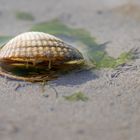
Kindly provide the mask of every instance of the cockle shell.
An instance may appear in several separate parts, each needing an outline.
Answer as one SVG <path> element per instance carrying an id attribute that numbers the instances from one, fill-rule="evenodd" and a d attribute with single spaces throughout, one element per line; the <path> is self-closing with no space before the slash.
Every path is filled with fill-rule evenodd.
<path id="1" fill-rule="evenodd" d="M 14 61 L 12 62 L 20 61 L 24 62 L 26 61 L 36 63 L 51 61 L 55 63 L 56 62 L 60 63 L 61 62 L 66 62 L 70 61 L 83 59 L 83 57 L 82 55 L 77 49 L 66 43 L 60 39 L 52 35 L 46 33 L 40 32 L 27 32 L 19 35 L 12 39 L 6 44 L 3 47 L 0 51 L 0 61 Z"/>

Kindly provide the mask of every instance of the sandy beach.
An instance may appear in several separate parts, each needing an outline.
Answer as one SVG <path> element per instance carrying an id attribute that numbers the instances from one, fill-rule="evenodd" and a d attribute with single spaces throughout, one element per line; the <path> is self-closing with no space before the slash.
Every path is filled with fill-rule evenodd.
<path id="1" fill-rule="evenodd" d="M 140 60 L 139 54 L 136 59 L 129 62 L 125 65 L 114 69 L 105 69 L 90 71 L 87 70 L 75 73 L 70 73 L 48 82 L 46 86 L 42 88 L 42 85 L 37 83 L 34 84 L 20 81 L 12 80 L 2 77 L 0 77 L 0 140 L 83 140 L 140 140 L 140 111 L 139 107 L 140 103 Z M 105 49 L 108 54 L 116 59 L 122 52 L 127 52 L 132 49 L 140 47 L 140 18 L 139 14 L 140 4 L 139 0 L 130 1 L 126 0 L 70 0 L 72 1 L 64 0 L 14 0 L 0 0 L 0 36 L 15 36 L 30 29 L 35 24 L 52 20 L 57 18 L 63 23 L 74 28 L 83 28 L 90 32 L 98 44 L 103 44 L 107 42 Z M 63 98 L 64 96 L 68 96 L 76 92 L 82 92 L 90 99 L 86 102 L 80 101 L 71 102 Z M 16 13 L 20 11 L 30 13 L 34 18 L 34 20 L 21 20 L 16 17 Z M 58 97 L 56 97 L 55 89 L 56 91 L 57 89 Z"/>

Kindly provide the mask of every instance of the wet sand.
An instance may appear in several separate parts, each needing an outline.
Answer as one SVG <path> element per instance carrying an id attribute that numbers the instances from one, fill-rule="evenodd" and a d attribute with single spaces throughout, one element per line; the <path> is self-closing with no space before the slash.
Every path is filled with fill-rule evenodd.
<path id="1" fill-rule="evenodd" d="M 140 101 L 140 61 L 139 57 L 135 60 L 130 62 L 122 67 L 114 70 L 108 69 L 96 70 L 92 72 L 88 71 L 83 71 L 76 73 L 70 73 L 48 83 L 43 90 L 41 84 L 34 84 L 12 80 L 0 77 L 0 140 L 39 140 L 37 139 L 46 140 L 86 140 L 139 140 L 140 136 L 139 132 L 140 128 L 140 113 L 139 109 Z M 89 31 L 95 37 L 97 42 L 101 44 L 108 42 L 106 46 L 106 51 L 110 56 L 117 57 L 122 53 L 134 48 L 139 48 L 140 44 L 140 19 L 137 15 L 138 8 L 132 8 L 133 12 L 126 12 L 130 10 L 119 10 L 124 6 L 131 7 L 132 1 L 128 5 L 127 0 L 76 0 L 67 1 L 65 0 L 29 0 L 20 1 L 14 0 L 0 0 L 0 35 L 16 35 L 22 32 L 28 31 L 34 24 L 45 21 L 49 21 L 55 18 L 59 19 L 65 24 L 75 28 L 83 28 Z M 79 91 L 83 92 L 90 99 L 85 102 L 80 101 L 74 102 L 70 102 L 64 99 L 63 96 L 67 96 Z M 16 18 L 15 13 L 18 11 L 25 11 L 32 14 L 36 19 L 32 21 L 20 20 Z M 133 1 L 133 5 L 140 6 L 138 0 Z M 58 91 L 58 95 L 57 99 L 54 88 Z"/>

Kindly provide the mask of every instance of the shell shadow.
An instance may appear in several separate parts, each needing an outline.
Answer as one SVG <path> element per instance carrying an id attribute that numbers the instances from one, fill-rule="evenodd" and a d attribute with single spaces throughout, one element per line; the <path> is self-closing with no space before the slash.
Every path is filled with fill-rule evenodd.
<path id="1" fill-rule="evenodd" d="M 70 74 L 64 75 L 55 80 L 51 81 L 51 84 L 54 84 L 55 86 L 64 85 L 68 85 L 72 86 L 75 85 L 79 85 L 98 78 L 100 77 L 96 74 L 95 74 L 93 70 L 82 70 L 78 72 L 73 72 Z"/>

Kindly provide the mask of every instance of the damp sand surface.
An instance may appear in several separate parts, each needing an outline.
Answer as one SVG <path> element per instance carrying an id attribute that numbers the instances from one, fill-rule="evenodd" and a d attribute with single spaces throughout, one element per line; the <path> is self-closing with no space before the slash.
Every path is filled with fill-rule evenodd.
<path id="1" fill-rule="evenodd" d="M 0 140 L 36 140 L 40 139 L 45 140 L 79 140 L 133 140 L 139 140 L 140 136 L 139 132 L 140 128 L 139 121 L 140 123 L 140 113 L 139 109 L 140 101 L 140 58 L 139 54 L 140 38 L 140 19 L 137 13 L 140 2 L 137 0 L 132 1 L 124 0 L 87 0 L 83 1 L 79 0 L 75 1 L 60 0 L 59 2 L 56 0 L 32 0 L 28 1 L 4 0 L 0 0 L 0 36 L 14 36 L 18 34 L 30 30 L 35 25 L 39 23 L 50 21 L 54 19 L 58 19 L 63 23 L 73 28 L 79 28 L 86 29 L 95 38 L 96 42 L 104 47 L 104 49 L 110 57 L 118 58 L 123 52 L 127 52 L 136 48 L 137 52 L 134 60 L 129 61 L 125 64 L 113 69 L 108 68 L 96 69 L 92 71 L 86 70 L 69 73 L 45 84 L 43 83 L 37 83 L 33 84 L 26 82 L 11 80 L 0 77 Z"/>

